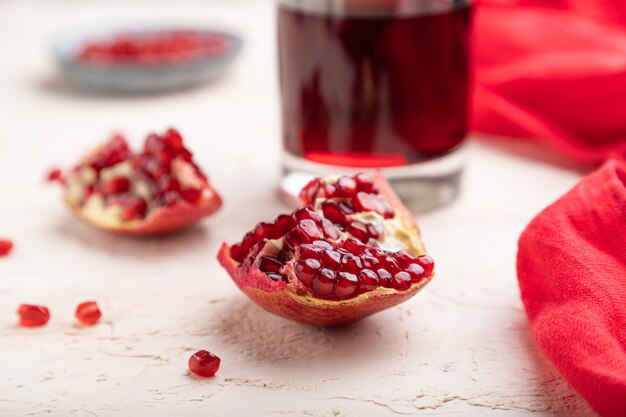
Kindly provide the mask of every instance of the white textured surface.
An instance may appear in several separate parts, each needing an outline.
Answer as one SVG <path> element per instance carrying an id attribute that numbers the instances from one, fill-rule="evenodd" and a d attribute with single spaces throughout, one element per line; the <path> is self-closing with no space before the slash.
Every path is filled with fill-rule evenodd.
<path id="1" fill-rule="evenodd" d="M 311 415 L 348 416 L 405 414 L 483 416 L 589 416 L 593 414 L 534 348 L 518 295 L 514 267 L 517 236 L 532 216 L 574 184 L 579 174 L 474 142 L 462 197 L 448 208 L 419 217 L 427 246 L 438 263 L 438 276 L 428 288 L 407 303 L 349 327 L 334 330 L 304 327 L 264 313 L 242 296 L 214 259 L 220 241 L 234 241 L 258 220 L 267 219 L 284 209 L 275 197 L 279 149 L 272 2 L 227 0 L 218 2 L 0 1 L 0 235 L 15 238 L 16 249 L 9 258 L 0 260 L 0 416 L 41 415 L 65 416 L 262 415 Z M 223 210 L 200 226 L 167 238 L 142 240 L 113 237 L 81 225 L 63 210 L 58 189 L 41 181 L 48 166 L 68 163 L 113 129 L 124 130 L 137 142 L 146 132 L 171 125 L 179 127 L 226 200 Z M 170 95 L 134 98 L 90 96 L 56 82 L 46 48 L 53 36 L 75 28 L 133 21 L 211 23 L 241 31 L 247 42 L 241 59 L 226 78 L 197 90 Z M 223 358 L 218 377 L 202 380 L 187 375 L 186 360 L 196 349 L 207 348 Z M 53 315 L 49 325 L 38 329 L 18 329 L 14 312 L 20 302 L 48 304 Z M 90 329 L 75 328 L 72 313 L 78 302 L 95 298 L 104 310 L 104 322 Z"/>

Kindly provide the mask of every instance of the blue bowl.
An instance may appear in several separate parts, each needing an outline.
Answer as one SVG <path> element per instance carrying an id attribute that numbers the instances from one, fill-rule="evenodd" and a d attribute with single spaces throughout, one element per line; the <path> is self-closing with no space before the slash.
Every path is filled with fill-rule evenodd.
<path id="1" fill-rule="evenodd" d="M 179 28 L 153 28 L 141 30 L 118 30 L 70 36 L 58 40 L 53 47 L 54 55 L 62 75 L 68 81 L 79 86 L 104 92 L 121 93 L 153 93 L 187 88 L 201 84 L 217 77 L 225 71 L 238 54 L 242 45 L 242 39 L 233 34 L 214 30 Z M 223 37 L 226 41 L 225 53 L 219 55 L 202 57 L 189 62 L 168 62 L 157 65 L 148 65 L 130 61 L 107 65 L 95 64 L 78 60 L 77 57 L 83 46 L 89 42 L 110 40 L 120 34 L 139 35 L 137 36 L 161 33 L 168 33 L 174 31 L 192 31 L 196 33 Z"/>

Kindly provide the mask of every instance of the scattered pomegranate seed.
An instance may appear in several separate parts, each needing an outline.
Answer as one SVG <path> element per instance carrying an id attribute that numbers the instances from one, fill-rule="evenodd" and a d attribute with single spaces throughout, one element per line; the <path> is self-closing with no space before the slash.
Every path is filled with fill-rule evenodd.
<path id="1" fill-rule="evenodd" d="M 45 325 L 48 321 L 50 317 L 49 310 L 44 306 L 25 304 L 21 304 L 16 312 L 19 316 L 19 322 L 20 326 L 27 327 L 33 327 Z"/>
<path id="2" fill-rule="evenodd" d="M 84 325 L 93 325 L 98 322 L 102 315 L 100 310 L 96 302 L 92 301 L 89 301 L 79 304 L 75 312 L 75 316 L 80 323 Z"/>
<path id="3" fill-rule="evenodd" d="M 48 172 L 47 176 L 47 180 L 51 182 L 59 181 L 62 182 L 62 173 L 61 169 L 57 168 L 53 168 Z"/>
<path id="4" fill-rule="evenodd" d="M 9 254 L 12 250 L 14 245 L 12 241 L 7 239 L 0 239 L 0 256 L 5 256 Z"/>
<path id="5" fill-rule="evenodd" d="M 203 377 L 211 377 L 215 375 L 219 368 L 221 362 L 220 358 L 209 352 L 205 350 L 200 350 L 192 355 L 189 360 L 188 363 L 189 370 L 194 374 Z"/>

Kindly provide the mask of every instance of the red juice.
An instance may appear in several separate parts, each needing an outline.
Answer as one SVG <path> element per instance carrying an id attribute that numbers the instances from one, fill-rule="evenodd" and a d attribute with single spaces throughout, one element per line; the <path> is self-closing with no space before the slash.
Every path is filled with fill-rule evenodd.
<path id="1" fill-rule="evenodd" d="M 452 2 L 445 2 L 448 7 L 435 13 L 398 14 L 393 12 L 376 14 L 322 13 L 281 4 L 278 12 L 279 56 L 284 148 L 288 154 L 324 164 L 354 167 L 385 167 L 411 164 L 443 155 L 457 148 L 466 135 L 468 124 L 469 65 L 468 60 L 470 9 L 468 5 L 454 6 Z"/>

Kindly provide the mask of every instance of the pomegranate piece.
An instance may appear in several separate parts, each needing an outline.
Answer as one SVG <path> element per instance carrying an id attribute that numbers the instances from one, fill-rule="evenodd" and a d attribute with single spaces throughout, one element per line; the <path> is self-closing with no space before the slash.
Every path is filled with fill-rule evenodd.
<path id="1" fill-rule="evenodd" d="M 50 317 L 49 311 L 46 307 L 38 305 L 25 304 L 21 304 L 18 309 L 17 313 L 19 317 L 19 325 L 23 327 L 34 327 L 41 326 L 45 325 L 48 321 Z"/>
<path id="2" fill-rule="evenodd" d="M 81 324 L 89 326 L 93 325 L 99 321 L 102 315 L 100 310 L 96 302 L 92 301 L 87 301 L 78 305 L 77 310 L 76 308 L 75 316 Z"/>
<path id="3" fill-rule="evenodd" d="M 209 352 L 205 350 L 200 350 L 191 356 L 188 362 L 188 368 L 192 373 L 201 377 L 211 377 L 215 375 L 219 368 L 221 362 L 220 358 Z"/>
<path id="4" fill-rule="evenodd" d="M 411 214 L 405 209 L 382 176 L 371 177 L 363 173 L 352 177 L 345 176 L 316 179 L 305 186 L 300 195 L 304 206 L 290 214 L 281 214 L 274 222 L 261 222 L 239 242 L 231 246 L 223 245 L 218 258 L 240 289 L 266 310 L 293 320 L 314 325 L 333 325 L 349 323 L 404 301 L 416 293 L 432 278 L 434 263 L 424 250 L 418 229 Z"/>
<path id="5" fill-rule="evenodd" d="M 9 254 L 12 250 L 14 245 L 12 241 L 7 239 L 0 239 L 0 256 L 5 256 Z"/>
<path id="6" fill-rule="evenodd" d="M 51 182 L 60 181 L 58 182 L 63 182 L 62 173 L 61 169 L 59 168 L 53 168 L 48 172 L 47 176 L 47 180 Z"/>
<path id="7" fill-rule="evenodd" d="M 211 186 L 202 170 L 194 163 L 192 155 L 185 147 L 181 136 L 175 129 L 169 129 L 163 135 L 151 134 L 146 138 L 142 152 L 135 153 L 130 149 L 125 138 L 118 134 L 89 154 L 63 177 L 59 172 L 59 182 L 65 187 L 65 200 L 71 211 L 88 223 L 104 230 L 126 234 L 149 235 L 164 233 L 180 229 L 214 213 L 221 205 L 221 198 Z"/>

